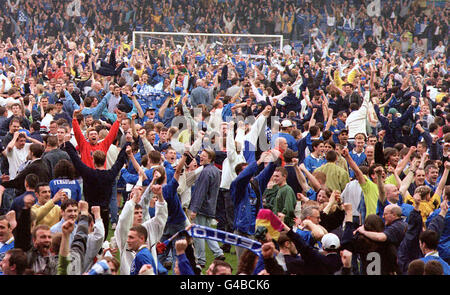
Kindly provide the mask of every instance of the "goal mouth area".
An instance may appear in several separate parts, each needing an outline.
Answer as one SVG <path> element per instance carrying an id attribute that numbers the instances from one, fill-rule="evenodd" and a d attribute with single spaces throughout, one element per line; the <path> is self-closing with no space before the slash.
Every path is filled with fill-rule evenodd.
<path id="1" fill-rule="evenodd" d="M 147 44 L 149 39 L 151 39 L 153 43 L 161 43 L 165 41 L 167 44 L 171 44 L 177 47 L 182 48 L 186 42 L 186 38 L 190 42 L 198 43 L 193 45 L 213 47 L 214 49 L 216 46 L 225 47 L 236 47 L 242 50 L 255 45 L 272 45 L 273 48 L 277 48 L 281 51 L 283 48 L 283 35 L 248 34 L 227 34 L 205 33 L 190 33 L 168 32 L 157 32 L 133 31 L 132 40 L 133 48 L 137 48 L 141 46 L 142 43 Z"/>

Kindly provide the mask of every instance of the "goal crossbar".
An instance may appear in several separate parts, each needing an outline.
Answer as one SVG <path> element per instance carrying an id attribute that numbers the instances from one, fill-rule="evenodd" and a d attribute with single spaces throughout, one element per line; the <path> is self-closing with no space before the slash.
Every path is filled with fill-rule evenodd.
<path id="1" fill-rule="evenodd" d="M 196 36 L 219 37 L 238 37 L 259 38 L 278 38 L 280 41 L 280 51 L 282 50 L 283 46 L 283 35 L 277 35 L 255 34 L 229 34 L 207 33 L 190 33 L 168 32 L 158 32 L 138 31 L 133 31 L 132 39 L 133 45 L 134 48 L 137 45 L 135 44 L 136 38 L 136 34 L 143 35 L 167 35 L 172 36 L 170 35 L 183 36 Z"/>

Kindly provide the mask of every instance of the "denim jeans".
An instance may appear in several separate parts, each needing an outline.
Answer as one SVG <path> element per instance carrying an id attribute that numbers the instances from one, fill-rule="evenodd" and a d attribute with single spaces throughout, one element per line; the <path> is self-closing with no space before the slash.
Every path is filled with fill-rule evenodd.
<path id="1" fill-rule="evenodd" d="M 117 195 L 117 180 L 115 180 L 112 189 L 112 193 L 109 206 L 110 212 L 110 218 L 111 224 L 115 223 L 116 225 L 118 221 L 118 214 Z"/>
<path id="2" fill-rule="evenodd" d="M 182 223 L 176 224 L 172 224 L 166 223 L 163 234 L 160 240 L 162 242 L 166 241 L 168 239 L 178 232 L 184 229 L 185 229 L 185 222 L 183 221 Z M 177 238 L 171 241 L 171 242 L 164 253 L 158 255 L 158 259 L 162 264 L 165 262 L 171 262 L 173 263 L 175 259 L 174 258 L 176 253 L 175 246 L 175 242 L 179 239 Z"/>
<path id="3" fill-rule="evenodd" d="M 205 239 L 199 238 L 194 238 L 194 253 L 198 264 L 202 265 L 206 265 L 205 243 Z M 213 253 L 214 257 L 216 258 L 223 255 L 223 251 L 219 246 L 218 242 L 212 240 L 206 239 L 208 246 Z M 199 214 L 198 213 L 192 223 L 205 226 L 210 227 L 211 225 L 212 218 Z"/>

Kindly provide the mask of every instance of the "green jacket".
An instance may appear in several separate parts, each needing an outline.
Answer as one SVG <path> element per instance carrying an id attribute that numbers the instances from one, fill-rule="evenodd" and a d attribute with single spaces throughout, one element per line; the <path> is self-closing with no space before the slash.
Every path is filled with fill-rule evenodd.
<path id="1" fill-rule="evenodd" d="M 290 186 L 286 184 L 285 186 L 279 187 L 275 200 L 274 205 L 272 211 L 276 214 L 280 212 L 285 214 L 284 222 L 285 222 L 287 226 L 292 227 L 294 223 L 296 202 L 297 200 L 295 193 Z"/>

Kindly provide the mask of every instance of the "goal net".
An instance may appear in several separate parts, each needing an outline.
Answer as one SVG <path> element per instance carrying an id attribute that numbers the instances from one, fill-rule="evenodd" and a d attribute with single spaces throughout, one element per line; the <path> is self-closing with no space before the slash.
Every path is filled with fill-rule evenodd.
<path id="1" fill-rule="evenodd" d="M 247 34 L 220 34 L 198 33 L 186 33 L 164 32 L 156 32 L 134 31 L 133 34 L 133 44 L 134 48 L 139 48 L 142 46 L 148 47 L 160 45 L 164 43 L 169 47 L 184 48 L 188 50 L 193 50 L 204 51 L 210 49 L 221 48 L 235 52 L 241 51 L 242 54 L 257 54 L 258 48 L 262 48 L 270 46 L 275 50 L 282 50 L 283 46 L 283 35 L 269 35 Z"/>

